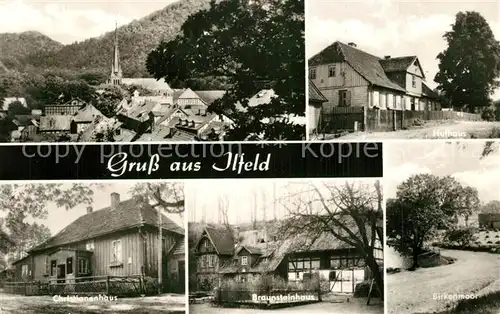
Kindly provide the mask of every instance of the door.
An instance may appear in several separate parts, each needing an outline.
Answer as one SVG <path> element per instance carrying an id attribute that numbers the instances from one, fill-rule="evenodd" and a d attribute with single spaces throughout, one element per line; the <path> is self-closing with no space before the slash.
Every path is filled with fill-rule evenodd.
<path id="1" fill-rule="evenodd" d="M 66 269 L 66 265 L 64 264 L 60 264 L 62 265 L 58 265 L 57 272 L 57 282 L 60 283 L 65 283 Z"/>
<path id="2" fill-rule="evenodd" d="M 411 110 L 413 111 L 416 110 L 415 107 L 415 99 L 414 97 L 410 97 Z"/>
<path id="3" fill-rule="evenodd" d="M 185 293 L 185 261 L 178 261 L 178 275 L 179 281 L 178 286 L 179 284 L 179 293 Z"/>

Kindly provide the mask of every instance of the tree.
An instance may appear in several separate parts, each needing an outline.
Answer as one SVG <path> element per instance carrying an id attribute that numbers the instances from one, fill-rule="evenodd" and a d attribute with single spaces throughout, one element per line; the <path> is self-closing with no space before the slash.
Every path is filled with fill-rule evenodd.
<path id="1" fill-rule="evenodd" d="M 255 1 L 234 0 L 217 2 L 212 1 L 210 9 L 201 11 L 190 16 L 182 27 L 182 35 L 169 42 L 163 42 L 149 54 L 147 61 L 148 71 L 157 78 L 164 78 L 170 82 L 185 82 L 190 79 L 204 77 L 226 77 L 230 87 L 222 98 L 215 101 L 210 107 L 210 111 L 228 116 L 235 124 L 224 136 L 229 140 L 262 139 L 301 139 L 305 134 L 305 127 L 294 124 L 285 116 L 294 115 L 305 116 L 305 95 L 304 70 L 305 66 L 304 43 L 304 1 L 259 0 Z M 268 105 L 248 107 L 248 99 L 264 88 L 272 88 L 278 96 L 272 99 Z M 241 104 L 243 111 L 237 108 L 237 104 Z"/>
<path id="2" fill-rule="evenodd" d="M 283 203 L 287 211 L 287 215 L 280 227 L 280 234 L 284 237 L 290 237 L 304 235 L 310 239 L 316 240 L 324 233 L 329 233 L 342 242 L 356 249 L 360 253 L 373 276 L 377 287 L 383 296 L 384 287 L 383 282 L 383 274 L 375 256 L 376 245 L 382 240 L 376 238 L 380 233 L 378 229 L 383 215 L 381 206 L 382 202 L 382 194 L 379 183 L 373 186 L 356 182 L 347 182 L 341 186 L 324 182 L 320 184 L 310 183 L 301 185 L 303 189 L 298 191 L 291 204 Z"/>
<path id="3" fill-rule="evenodd" d="M 19 101 L 15 101 L 10 103 L 8 109 L 8 113 L 10 116 L 21 115 L 26 115 L 31 113 L 30 109 L 25 106 Z"/>
<path id="4" fill-rule="evenodd" d="M 438 89 L 444 92 L 454 106 L 464 107 L 468 112 L 475 112 L 479 109 L 490 106 L 490 96 L 498 85 L 496 79 L 500 73 L 500 46 L 486 20 L 478 12 L 458 12 L 451 31 L 445 33 L 444 38 L 449 45 L 446 50 L 438 54 L 439 64 L 439 70 L 434 79 L 438 84 Z"/>
<path id="5" fill-rule="evenodd" d="M 450 176 L 440 177 L 429 174 L 419 174 L 411 177 L 397 187 L 396 199 L 387 200 L 386 211 L 386 219 L 388 244 L 404 255 L 411 255 L 413 260 L 410 270 L 415 270 L 418 266 L 419 255 L 424 252 L 424 248 L 427 242 L 432 241 L 438 230 L 447 230 L 457 225 L 459 215 L 469 215 L 469 207 L 474 203 L 478 192 L 471 188 L 462 186 L 457 180 Z"/>
<path id="6" fill-rule="evenodd" d="M 96 95 L 92 102 L 95 108 L 99 110 L 103 115 L 109 118 L 114 117 L 116 114 L 117 108 L 119 104 L 123 99 L 128 97 L 129 95 L 127 92 L 116 86 L 106 86 L 102 93 Z"/>
<path id="7" fill-rule="evenodd" d="M 458 213 L 463 217 L 465 221 L 465 225 L 468 226 L 468 223 L 470 216 L 478 212 L 480 208 L 480 202 L 478 192 L 475 188 L 469 186 L 465 186 L 461 194 L 461 202 L 463 202 L 463 206 Z"/>

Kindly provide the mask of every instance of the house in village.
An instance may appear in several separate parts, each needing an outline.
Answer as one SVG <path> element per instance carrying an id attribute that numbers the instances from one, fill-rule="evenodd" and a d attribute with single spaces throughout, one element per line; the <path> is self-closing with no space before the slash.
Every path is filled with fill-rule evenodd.
<path id="1" fill-rule="evenodd" d="M 359 251 L 336 238 L 330 233 L 324 233 L 316 239 L 310 239 L 304 236 L 296 236 L 282 241 L 272 232 L 260 229 L 254 230 L 240 231 L 238 227 L 225 228 L 205 227 L 199 239 L 195 245 L 197 290 L 208 291 L 220 285 L 222 280 L 230 278 L 243 282 L 250 280 L 256 275 L 269 274 L 279 276 L 288 281 L 302 281 L 315 273 L 319 274 L 321 279 L 329 284 L 330 291 L 353 293 L 355 285 L 371 276 Z M 375 251 L 375 257 L 379 265 L 383 265 L 382 237 L 383 235 L 381 224 L 376 236 Z"/>
<path id="2" fill-rule="evenodd" d="M 61 104 L 54 104 L 46 105 L 44 108 L 44 115 L 47 116 L 51 116 L 53 115 L 58 116 L 67 115 L 71 116 L 75 114 L 82 108 L 86 106 L 86 102 L 83 101 L 83 100 L 76 98 L 71 99 L 71 100 Z"/>
<path id="3" fill-rule="evenodd" d="M 321 92 L 311 80 L 309 80 L 308 101 L 308 125 L 310 132 L 315 132 L 319 126 L 321 115 L 321 109 L 324 103 L 328 101 L 328 100 Z"/>
<path id="4" fill-rule="evenodd" d="M 121 202 L 119 194 L 112 192 L 110 206 L 94 211 L 90 207 L 87 213 L 71 223 L 50 239 L 29 251 L 27 256 L 13 263 L 16 281 L 31 281 L 69 284 L 82 281 L 94 279 L 101 276 L 122 276 L 126 277 L 139 276 L 158 278 L 158 267 L 162 267 L 163 280 L 171 289 L 180 287 L 184 289 L 184 272 L 185 268 L 184 243 L 184 230 L 167 217 L 162 216 L 162 238 L 160 246 L 158 236 L 159 232 L 157 210 L 139 197 Z M 159 266 L 157 257 L 159 246 L 162 250 L 163 264 Z"/>
<path id="5" fill-rule="evenodd" d="M 492 230 L 493 229 L 500 229 L 500 213 L 479 213 L 478 215 L 478 219 L 479 227 Z"/>
<path id="6" fill-rule="evenodd" d="M 382 58 L 372 55 L 357 48 L 355 43 L 346 44 L 337 41 L 309 59 L 309 78 L 328 100 L 323 106 L 324 112 L 331 112 L 334 107 L 360 107 L 381 109 L 426 111 L 440 110 L 440 105 L 437 99 L 438 95 L 425 84 L 425 73 L 417 56 L 397 57 L 386 56 Z"/>

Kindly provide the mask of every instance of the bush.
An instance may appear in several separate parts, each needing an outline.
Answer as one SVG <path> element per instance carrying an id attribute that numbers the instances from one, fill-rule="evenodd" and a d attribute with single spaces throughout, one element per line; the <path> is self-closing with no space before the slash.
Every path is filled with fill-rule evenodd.
<path id="1" fill-rule="evenodd" d="M 495 121 L 496 119 L 496 112 L 495 108 L 491 107 L 487 107 L 483 109 L 481 113 L 481 118 L 486 121 Z"/>
<path id="2" fill-rule="evenodd" d="M 469 245 L 474 239 L 477 229 L 473 227 L 456 227 L 446 231 L 444 237 L 445 242 L 447 242 L 452 245 L 456 244 L 460 246 L 465 247 Z"/>
<path id="3" fill-rule="evenodd" d="M 366 280 L 362 282 L 357 284 L 355 288 L 354 297 L 368 297 L 368 295 L 370 288 L 371 284 L 371 280 Z M 381 295 L 379 290 L 376 284 L 374 282 L 371 297 L 380 297 Z"/>

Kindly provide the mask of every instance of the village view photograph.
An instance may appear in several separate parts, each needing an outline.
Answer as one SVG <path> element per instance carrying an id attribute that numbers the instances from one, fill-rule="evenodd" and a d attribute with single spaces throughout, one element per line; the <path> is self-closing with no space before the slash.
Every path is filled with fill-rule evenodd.
<path id="1" fill-rule="evenodd" d="M 193 141 L 300 140 L 306 137 L 306 92 L 304 21 L 304 1 L 240 0 L 118 1 L 99 2 L 9 0 L 0 2 L 0 142 L 104 142 Z"/>
<path id="2" fill-rule="evenodd" d="M 363 1 L 363 6 L 357 1 L 339 1 L 309 0 L 307 13 L 306 54 L 308 61 L 308 132 L 310 140 L 329 140 L 338 138 L 347 140 L 416 139 L 441 139 L 500 138 L 500 4 L 496 1 L 424 1 L 378 0 Z"/>
<path id="3" fill-rule="evenodd" d="M 441 313 L 496 314 L 500 312 L 500 189 L 498 184 L 500 176 L 500 142 L 487 142 L 483 140 L 457 142 L 427 141 L 425 145 L 420 142 L 385 142 L 384 192 L 386 199 L 386 232 L 385 255 L 387 295 L 387 314 Z"/>
<path id="4" fill-rule="evenodd" d="M 383 193 L 381 183 L 376 180 L 338 180 L 310 182 L 306 181 L 260 180 L 199 180 L 186 183 L 186 209 L 188 217 L 188 233 L 189 313 L 227 313 L 353 313 L 384 313 L 383 239 Z"/>
<path id="5" fill-rule="evenodd" d="M 113 313 L 126 314 L 185 313 L 187 307 L 186 282 L 186 264 L 184 202 L 184 184 L 171 182 L 133 183 L 105 183 L 56 183 L 4 184 L 0 185 L 0 313 L 11 314 Z"/>

